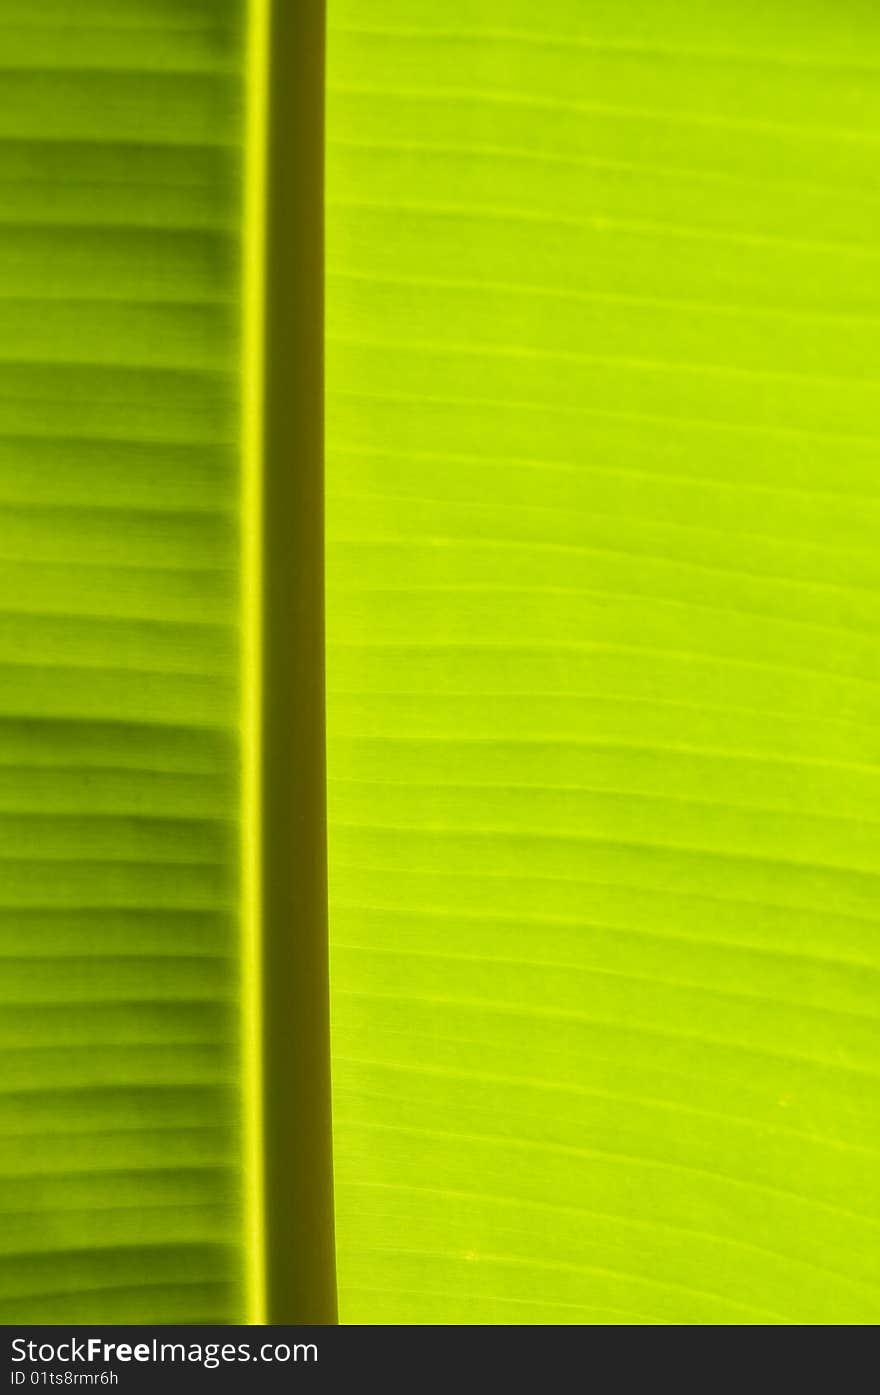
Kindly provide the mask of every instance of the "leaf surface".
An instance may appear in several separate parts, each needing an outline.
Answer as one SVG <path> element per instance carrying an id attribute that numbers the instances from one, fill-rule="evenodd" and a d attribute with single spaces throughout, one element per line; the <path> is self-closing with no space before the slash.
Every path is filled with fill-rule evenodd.
<path id="1" fill-rule="evenodd" d="M 343 1322 L 873 1324 L 879 1315 L 877 1054 L 880 776 L 878 731 L 878 179 L 880 28 L 870 4 L 564 0 L 330 1 L 328 181 L 328 558 L 330 871 L 337 1227 Z"/>
<path id="2" fill-rule="evenodd" d="M 241 220 L 243 9 L 237 0 L 0 0 L 0 744 L 0 1322 L 234 1321 L 243 1314 L 242 1083 L 239 1037 L 239 252 Z"/>

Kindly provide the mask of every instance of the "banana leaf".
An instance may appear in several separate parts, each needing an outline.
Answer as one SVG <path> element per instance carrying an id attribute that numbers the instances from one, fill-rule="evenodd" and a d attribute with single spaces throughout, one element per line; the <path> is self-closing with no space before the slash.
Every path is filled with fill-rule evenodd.
<path id="1" fill-rule="evenodd" d="M 880 817 L 877 378 L 880 22 L 868 0 L 632 0 L 328 0 L 326 194 L 322 196 L 323 4 L 308 0 L 0 0 L 0 1306 L 0 1322 L 332 1322 L 356 1323 L 873 1324 L 880 1316 L 878 1041 Z M 333 1153 L 327 1067 L 328 901 Z M 321 396 L 326 381 L 326 490 L 321 487 Z M 320 592 L 326 503 L 326 609 Z"/>

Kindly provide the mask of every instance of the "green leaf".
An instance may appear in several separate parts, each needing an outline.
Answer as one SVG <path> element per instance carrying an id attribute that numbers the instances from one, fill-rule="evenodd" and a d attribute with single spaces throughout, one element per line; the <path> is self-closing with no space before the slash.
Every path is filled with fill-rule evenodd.
<path id="1" fill-rule="evenodd" d="M 237 0 L 2 0 L 0 7 L 0 481 L 0 995 L 0 1321 L 235 1321 L 245 1312 L 240 1018 L 239 739 L 240 256 L 244 10 Z"/>
<path id="2" fill-rule="evenodd" d="M 0 1322 L 327 1322 L 335 1320 L 330 1127 L 322 605 L 322 0 L 274 6 L 263 0 L 0 0 L 0 577 L 7 598 L 0 610 L 0 1053 Z"/>
<path id="3" fill-rule="evenodd" d="M 880 23 L 874 6 L 778 0 L 546 0 L 330 0 L 328 183 L 328 706 L 335 1143 L 340 1309 L 343 1322 L 871 1324 L 880 1316 L 877 1069 L 880 760 L 878 684 L 878 181 Z"/>
<path id="4" fill-rule="evenodd" d="M 880 32 L 872 5 L 785 0 L 447 0 L 330 0 L 327 203 L 328 744 L 335 1156 L 341 1315 L 344 1322 L 874 1323 L 878 1320 L 878 863 L 877 248 Z M 329 1320 L 334 1312 L 326 1064 L 320 560 L 320 0 L 0 0 L 0 978 L 0 1322 Z"/>

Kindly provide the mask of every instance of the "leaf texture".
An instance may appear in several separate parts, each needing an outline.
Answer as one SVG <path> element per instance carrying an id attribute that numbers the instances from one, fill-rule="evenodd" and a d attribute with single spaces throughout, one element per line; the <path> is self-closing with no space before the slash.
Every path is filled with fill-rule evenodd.
<path id="1" fill-rule="evenodd" d="M 238 870 L 239 748 L 239 286 L 244 10 L 238 0 L 0 0 L 0 903 L 0 1050 L 0 1322 L 235 1321 L 243 1312 Z"/>
<path id="2" fill-rule="evenodd" d="M 874 6 L 778 0 L 546 0 L 330 0 L 328 192 L 328 710 L 334 1106 L 341 1320 L 349 1322 L 668 1324 L 868 1324 L 880 1317 L 878 1048 L 880 819 L 878 486 L 880 23 Z"/>

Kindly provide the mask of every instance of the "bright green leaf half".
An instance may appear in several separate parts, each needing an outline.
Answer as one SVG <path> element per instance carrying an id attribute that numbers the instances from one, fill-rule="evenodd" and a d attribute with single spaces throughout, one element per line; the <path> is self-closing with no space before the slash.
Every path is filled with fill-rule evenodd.
<path id="1" fill-rule="evenodd" d="M 867 0 L 446 0 L 330 0 L 328 203 L 329 790 L 337 1224 L 343 1322 L 866 1324 L 880 1319 L 878 1042 L 880 878 L 880 332 L 880 14 Z"/>

